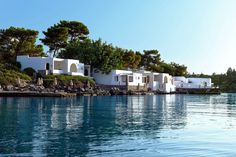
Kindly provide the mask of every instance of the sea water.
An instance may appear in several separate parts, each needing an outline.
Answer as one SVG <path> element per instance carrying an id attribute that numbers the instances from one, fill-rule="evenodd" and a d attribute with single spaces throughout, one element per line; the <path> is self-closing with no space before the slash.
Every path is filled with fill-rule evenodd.
<path id="1" fill-rule="evenodd" d="M 166 95 L 144 96 L 109 96 L 87 97 L 63 98 L 0 98 L 0 156 L 107 156 L 111 157 L 116 156 L 140 157 L 159 156 L 187 157 L 194 156 L 236 156 L 236 94 L 222 94 L 220 95 Z"/>

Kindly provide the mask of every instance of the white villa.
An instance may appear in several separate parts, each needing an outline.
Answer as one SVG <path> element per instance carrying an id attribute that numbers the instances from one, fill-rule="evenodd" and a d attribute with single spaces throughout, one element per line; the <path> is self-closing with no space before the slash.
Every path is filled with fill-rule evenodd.
<path id="1" fill-rule="evenodd" d="M 174 84 L 176 87 L 177 88 L 193 89 L 200 88 L 212 88 L 212 85 L 211 78 L 186 78 L 183 76 L 179 76 L 177 77 L 173 77 L 174 79 Z"/>
<path id="2" fill-rule="evenodd" d="M 34 69 L 35 71 L 40 73 L 44 75 L 51 74 L 59 74 L 76 75 L 85 76 L 83 75 L 90 76 L 90 68 L 89 66 L 85 66 L 84 64 L 79 62 L 79 60 L 67 59 L 56 58 L 48 57 L 30 57 L 27 55 L 23 55 L 21 56 L 17 56 L 17 61 L 21 63 L 21 70 L 25 70 L 24 69 L 29 67 Z"/>
<path id="3" fill-rule="evenodd" d="M 113 70 L 108 74 L 106 74 L 99 72 L 94 71 L 93 74 L 93 78 L 95 79 L 96 83 L 102 85 L 119 86 L 127 86 L 131 88 L 137 88 L 142 89 L 146 88 L 146 81 L 145 77 L 143 77 L 142 73 L 130 71 L 131 70 Z"/>
<path id="4" fill-rule="evenodd" d="M 147 71 L 141 71 L 144 76 L 146 76 L 147 80 L 146 82 L 148 87 L 149 88 L 153 91 L 157 91 L 165 93 L 171 93 L 176 91 L 175 85 L 173 84 L 173 80 L 172 76 L 166 73 L 158 73 Z"/>
<path id="5" fill-rule="evenodd" d="M 165 93 L 168 93 L 175 92 L 175 86 L 174 86 L 172 77 L 168 74 L 164 73 L 153 73 L 149 71 L 141 71 L 121 70 L 113 70 L 108 74 L 104 74 L 100 72 L 95 72 L 94 71 L 93 76 L 97 84 L 103 85 L 118 86 L 125 86 L 129 89 L 134 90 L 145 90 L 150 89 L 153 91 L 157 91 Z"/>

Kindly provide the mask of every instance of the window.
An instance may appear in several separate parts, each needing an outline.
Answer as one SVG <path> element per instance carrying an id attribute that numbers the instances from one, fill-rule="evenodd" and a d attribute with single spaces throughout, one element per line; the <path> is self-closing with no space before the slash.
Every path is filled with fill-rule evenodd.
<path id="1" fill-rule="evenodd" d="M 46 70 L 49 70 L 50 68 L 50 64 L 48 62 L 46 65 Z"/>
<path id="2" fill-rule="evenodd" d="M 63 61 L 54 61 L 54 70 L 62 70 L 63 68 Z"/>
<path id="3" fill-rule="evenodd" d="M 127 76 L 126 75 L 122 75 L 121 78 L 122 82 L 126 82 L 127 80 Z"/>
<path id="4" fill-rule="evenodd" d="M 117 83 L 119 81 L 119 77 L 118 76 L 114 76 L 114 79 Z"/>
<path id="5" fill-rule="evenodd" d="M 158 81 L 158 75 L 154 75 L 154 81 Z"/>
<path id="6" fill-rule="evenodd" d="M 166 75 L 164 78 L 164 83 L 168 83 L 168 77 Z"/>
<path id="7" fill-rule="evenodd" d="M 146 77 L 142 77 L 142 83 L 146 83 L 147 82 L 147 78 Z"/>
<path id="8" fill-rule="evenodd" d="M 147 78 L 146 82 L 149 83 L 150 79 L 150 77 L 148 75 Z"/>
<path id="9" fill-rule="evenodd" d="M 129 76 L 129 82 L 133 82 L 133 76 Z"/>

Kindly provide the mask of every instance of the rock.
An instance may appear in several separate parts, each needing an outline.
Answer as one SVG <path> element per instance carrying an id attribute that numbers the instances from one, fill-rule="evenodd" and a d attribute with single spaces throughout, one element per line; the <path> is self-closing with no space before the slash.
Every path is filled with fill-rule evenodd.
<path id="1" fill-rule="evenodd" d="M 72 90 L 71 87 L 70 88 L 69 86 L 65 89 L 70 92 Z"/>
<path id="2" fill-rule="evenodd" d="M 57 86 L 58 84 L 57 78 L 54 78 L 53 85 L 53 86 Z"/>
<path id="3" fill-rule="evenodd" d="M 38 87 L 39 86 L 43 85 L 43 79 L 42 78 L 38 78 L 37 83 Z"/>
<path id="4" fill-rule="evenodd" d="M 10 84 L 11 85 L 7 85 L 6 88 L 7 91 L 12 91 L 14 87 L 14 86 Z"/>
<path id="5" fill-rule="evenodd" d="M 85 92 L 85 89 L 84 88 L 80 88 L 81 93 L 82 92 Z"/>
<path id="6" fill-rule="evenodd" d="M 74 84 L 72 80 L 70 80 L 70 86 L 72 87 Z"/>
<path id="7" fill-rule="evenodd" d="M 111 95 L 119 95 L 120 91 L 120 89 L 115 87 L 113 87 L 113 89 L 112 87 L 110 91 L 109 91 Z"/>
<path id="8" fill-rule="evenodd" d="M 123 90 L 121 91 L 120 91 L 118 95 L 127 95 L 127 91 Z"/>
<path id="9" fill-rule="evenodd" d="M 93 89 L 88 88 L 87 90 L 86 88 L 86 93 L 93 94 L 94 94 L 94 93 Z"/>
<path id="10" fill-rule="evenodd" d="M 24 87 L 28 84 L 26 82 L 18 77 L 17 80 L 16 84 L 17 84 L 18 87 Z"/>

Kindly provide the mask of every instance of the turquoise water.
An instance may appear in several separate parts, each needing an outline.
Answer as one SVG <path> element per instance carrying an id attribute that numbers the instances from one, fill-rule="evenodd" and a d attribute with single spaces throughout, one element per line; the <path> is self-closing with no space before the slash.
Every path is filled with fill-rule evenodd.
<path id="1" fill-rule="evenodd" d="M 152 96 L 88 97 L 66 98 L 0 98 L 0 156 L 110 156 L 167 156 L 180 157 L 199 156 L 236 156 L 236 94 L 224 94 L 220 95 L 209 95 L 205 96 L 195 95 L 170 95 Z"/>

